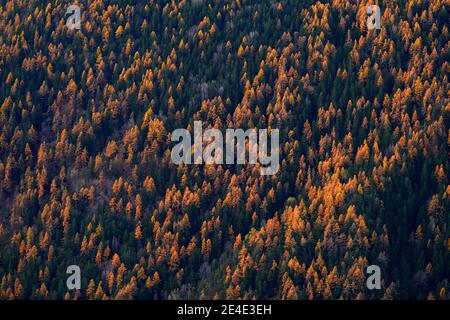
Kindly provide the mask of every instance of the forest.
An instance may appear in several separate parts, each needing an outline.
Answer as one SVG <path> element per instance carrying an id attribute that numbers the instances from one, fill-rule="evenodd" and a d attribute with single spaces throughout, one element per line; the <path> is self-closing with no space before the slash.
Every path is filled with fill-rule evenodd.
<path id="1" fill-rule="evenodd" d="M 449 0 L 69 0 L 0 0 L 0 300 L 19 299 L 98 299 L 242 299 L 345 300 L 450 299 L 450 73 Z M 204 131 L 212 127 L 224 131 L 229 128 L 279 130 L 279 171 L 273 175 L 261 175 L 259 164 L 176 164 L 171 161 L 172 131 L 181 128 L 192 131 L 195 121 L 202 121 Z M 381 267 L 381 290 L 368 290 L 366 283 L 368 265 Z M 381 29 L 368 30 L 366 9 L 370 4 L 381 7 Z M 66 9 L 72 4 L 81 8 L 81 29 L 68 29 Z M 70 264 L 81 268 L 81 290 L 69 290 L 66 284 Z"/>

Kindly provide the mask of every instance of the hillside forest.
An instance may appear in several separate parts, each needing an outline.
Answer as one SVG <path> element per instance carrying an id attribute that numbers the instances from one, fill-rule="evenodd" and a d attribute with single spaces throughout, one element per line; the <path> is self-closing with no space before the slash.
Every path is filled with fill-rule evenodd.
<path id="1" fill-rule="evenodd" d="M 449 0 L 328 0 L 80 0 L 0 0 L 0 299 L 413 299 L 450 299 L 450 84 Z M 202 121 L 204 128 L 278 129 L 280 134 L 280 170 L 274 175 L 260 175 L 259 164 L 175 165 L 171 160 L 171 133 L 180 127 L 192 130 L 194 121 Z M 366 288 L 367 266 L 380 266 L 382 278 L 380 291 Z M 81 29 L 66 28 L 66 8 L 71 4 L 81 7 Z M 368 4 L 381 7 L 381 29 L 369 30 L 366 25 Z M 82 274 L 80 290 L 68 290 L 66 268 L 78 264 Z"/>

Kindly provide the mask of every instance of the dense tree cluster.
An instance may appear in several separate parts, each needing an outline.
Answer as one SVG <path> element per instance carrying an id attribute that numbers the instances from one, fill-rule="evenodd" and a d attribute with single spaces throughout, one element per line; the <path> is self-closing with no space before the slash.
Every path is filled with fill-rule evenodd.
<path id="1" fill-rule="evenodd" d="M 82 30 L 69 30 L 66 26 L 67 1 L 7 0 L 0 2 L 0 299 L 263 299 L 450 299 L 450 104 L 449 95 L 450 48 L 448 0 L 407 0 L 381 1 L 382 29 L 369 31 L 365 26 L 368 1 L 256 0 L 147 0 L 85 0 L 76 2 L 82 9 Z M 201 120 L 205 128 L 271 128 L 280 130 L 280 171 L 274 176 L 260 176 L 258 165 L 174 165 L 170 158 L 172 130 L 192 127 L 194 120 Z M 382 291 L 366 289 L 366 267 L 375 263 L 382 269 Z M 78 264 L 82 271 L 82 290 L 68 291 L 66 266 Z"/>

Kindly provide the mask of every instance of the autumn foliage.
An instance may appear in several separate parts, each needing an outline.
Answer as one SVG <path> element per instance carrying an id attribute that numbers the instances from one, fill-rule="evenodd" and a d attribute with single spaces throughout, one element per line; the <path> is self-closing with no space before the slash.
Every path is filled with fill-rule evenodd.
<path id="1" fill-rule="evenodd" d="M 450 191 L 449 8 L 446 0 L 382 1 L 382 30 L 365 29 L 365 1 L 267 1 L 245 0 L 220 1 L 160 0 L 139 1 L 97 0 L 77 1 L 82 10 L 82 30 L 68 30 L 65 24 L 66 1 L 10 0 L 0 2 L 0 299 L 424 299 L 450 299 Z M 258 165 L 174 165 L 170 160 L 171 132 L 178 127 L 192 129 L 194 120 L 201 120 L 206 128 L 276 128 L 280 130 L 280 170 L 275 176 L 260 176 Z M 382 270 L 382 291 L 366 289 L 366 266 L 376 263 Z M 74 263 L 82 269 L 82 290 L 66 290 L 66 268 Z"/>

